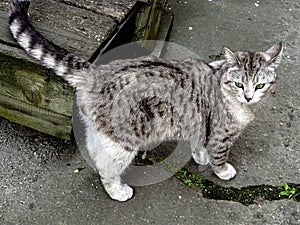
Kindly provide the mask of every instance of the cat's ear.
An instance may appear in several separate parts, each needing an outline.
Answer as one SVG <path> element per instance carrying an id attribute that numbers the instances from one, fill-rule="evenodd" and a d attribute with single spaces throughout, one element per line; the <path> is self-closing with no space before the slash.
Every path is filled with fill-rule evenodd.
<path id="1" fill-rule="evenodd" d="M 241 65 L 240 61 L 236 54 L 235 54 L 229 49 L 225 47 L 224 48 L 224 56 L 227 62 L 230 66 Z"/>
<path id="2" fill-rule="evenodd" d="M 283 45 L 283 43 L 281 42 L 274 45 L 264 53 L 268 56 L 266 58 L 267 60 L 267 68 L 273 71 L 278 67 L 282 59 Z"/>

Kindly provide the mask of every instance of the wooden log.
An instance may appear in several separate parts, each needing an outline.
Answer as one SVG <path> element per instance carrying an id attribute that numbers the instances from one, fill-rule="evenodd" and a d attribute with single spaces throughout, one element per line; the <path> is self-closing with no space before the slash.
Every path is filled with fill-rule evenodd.
<path id="1" fill-rule="evenodd" d="M 8 30 L 8 18 L 7 14 L 10 0 L 4 0 L 0 2 L 0 29 L 1 33 L 0 42 L 0 116 L 21 124 L 51 135 L 65 139 L 70 139 L 72 126 L 71 120 L 74 96 L 74 91 L 68 84 L 53 74 L 51 70 L 46 69 L 37 62 L 30 58 L 20 48 L 12 38 Z M 79 0 L 32 0 L 29 15 L 30 20 L 37 29 L 50 40 L 71 52 L 87 60 L 91 60 L 95 58 L 103 44 L 109 40 L 112 35 L 123 22 L 137 4 L 137 0 L 118 0 L 114 1 L 108 0 L 99 1 Z M 146 39 L 141 34 L 140 39 Z M 164 0 L 155 0 L 155 2 L 160 1 L 166 2 Z"/>

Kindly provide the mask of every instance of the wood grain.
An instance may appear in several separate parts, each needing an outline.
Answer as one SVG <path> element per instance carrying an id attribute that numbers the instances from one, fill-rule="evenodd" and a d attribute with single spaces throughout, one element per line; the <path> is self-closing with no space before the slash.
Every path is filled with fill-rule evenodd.
<path id="1" fill-rule="evenodd" d="M 66 139 L 70 139 L 72 126 L 71 121 L 74 96 L 74 90 L 65 82 L 53 74 L 53 72 L 41 66 L 39 63 L 27 56 L 25 52 L 16 44 L 8 30 L 8 15 L 10 0 L 0 0 L 0 47 L 0 116 L 4 117 L 10 120 L 49 134 Z M 29 11 L 29 19 L 36 29 L 51 41 L 73 53 L 87 60 L 91 60 L 99 51 L 99 49 L 103 43 L 108 41 L 111 36 L 126 19 L 136 5 L 138 0 L 103 0 L 99 1 L 81 0 L 32 0 Z M 139 21 L 144 24 L 137 24 L 138 30 L 146 23 L 151 23 L 156 33 L 162 16 L 161 9 L 155 10 L 154 5 L 148 5 L 152 10 L 146 10 L 147 14 L 140 16 Z M 166 0 L 154 0 L 156 8 L 159 1 L 165 4 Z M 146 33 L 148 35 L 150 31 L 143 31 L 140 38 Z M 152 17 L 149 21 L 148 17 Z"/>

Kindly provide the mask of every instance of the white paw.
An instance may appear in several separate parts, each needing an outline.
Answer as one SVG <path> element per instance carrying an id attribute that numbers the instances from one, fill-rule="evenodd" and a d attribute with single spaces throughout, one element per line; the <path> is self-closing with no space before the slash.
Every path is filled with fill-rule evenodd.
<path id="1" fill-rule="evenodd" d="M 133 189 L 129 186 L 126 184 L 113 184 L 109 183 L 111 184 L 105 184 L 104 187 L 109 196 L 113 199 L 121 202 L 129 200 L 133 195 Z"/>
<path id="2" fill-rule="evenodd" d="M 195 162 L 201 165 L 208 165 L 209 163 L 209 157 L 207 151 L 205 150 L 207 149 L 203 150 L 197 153 L 196 152 L 192 152 L 193 160 L 194 158 Z"/>
<path id="3" fill-rule="evenodd" d="M 204 152 L 200 152 L 199 164 L 204 165 L 208 165 L 209 163 L 209 157 L 207 152 L 206 151 Z"/>
<path id="4" fill-rule="evenodd" d="M 220 179 L 225 180 L 229 180 L 233 178 L 234 176 L 235 178 L 236 173 L 237 173 L 235 169 L 231 164 L 227 163 L 226 163 L 224 167 L 225 168 L 224 170 L 219 172 L 215 171 L 214 172 Z"/>

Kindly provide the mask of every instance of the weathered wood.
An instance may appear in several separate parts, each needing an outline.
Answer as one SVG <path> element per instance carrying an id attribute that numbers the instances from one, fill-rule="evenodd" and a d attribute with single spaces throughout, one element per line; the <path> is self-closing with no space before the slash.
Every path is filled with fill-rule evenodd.
<path id="1" fill-rule="evenodd" d="M 8 97 L 22 101 L 25 103 L 46 109 L 50 111 L 70 117 L 72 115 L 73 91 L 70 86 L 52 74 L 52 72 L 37 64 L 32 63 L 23 59 L 19 59 L 0 53 L 0 77 L 1 75 L 0 84 L 1 87 L 0 94 Z"/>
<path id="2" fill-rule="evenodd" d="M 89 10 L 101 15 L 104 15 L 113 19 L 118 23 L 122 22 L 128 13 L 133 7 L 136 3 L 138 1 L 134 0 L 120 0 L 116 1 L 106 0 L 97 1 L 83 0 L 55 0 L 57 1 L 72 5 L 80 8 Z"/>
<path id="3" fill-rule="evenodd" d="M 159 31 L 160 25 L 164 15 L 164 11 L 167 3 L 167 0 L 153 0 L 150 4 L 142 6 L 137 16 L 136 23 L 136 28 L 134 40 L 155 40 L 157 37 Z M 153 49 L 155 45 L 147 46 L 144 45 L 143 47 L 149 49 Z M 147 45 L 152 44 L 150 43 L 155 44 L 155 42 L 146 42 Z"/>
<path id="4" fill-rule="evenodd" d="M 1 0 L 0 5 L 0 115 L 10 120 L 49 134 L 66 139 L 70 139 L 72 110 L 74 96 L 74 92 L 71 87 L 58 77 L 54 76 L 53 72 L 43 67 L 24 53 L 12 38 L 8 30 L 8 10 L 11 0 Z M 32 0 L 29 12 L 29 17 L 34 26 L 44 35 L 55 43 L 83 58 L 87 60 L 93 59 L 98 52 L 103 43 L 107 41 L 112 35 L 120 24 L 123 23 L 134 7 L 136 6 L 137 0 L 118 0 L 114 1 L 108 0 L 99 1 L 81 0 Z M 165 2 L 165 0 L 154 0 L 159 1 Z M 141 34 L 140 38 L 145 39 Z"/>
<path id="5" fill-rule="evenodd" d="M 33 128 L 44 133 L 47 133 L 60 138 L 65 139 L 70 139 L 71 125 L 71 117 L 68 117 L 53 113 L 50 111 L 27 104 L 21 101 L 16 100 L 2 95 L 0 95 L 0 115 L 3 116 L 11 121 Z"/>
<path id="6" fill-rule="evenodd" d="M 45 132 L 66 139 L 70 139 L 71 126 L 72 106 L 74 97 L 73 90 L 64 82 L 53 76 L 52 72 L 39 65 L 22 58 L 16 58 L 5 53 L 5 51 L 1 51 L 0 56 L 0 115 L 10 120 L 33 128 L 42 132 Z M 14 55 L 21 55 L 21 53 L 15 54 L 19 50 L 15 49 Z M 4 46 L 0 44 L 0 49 L 3 50 Z"/>

